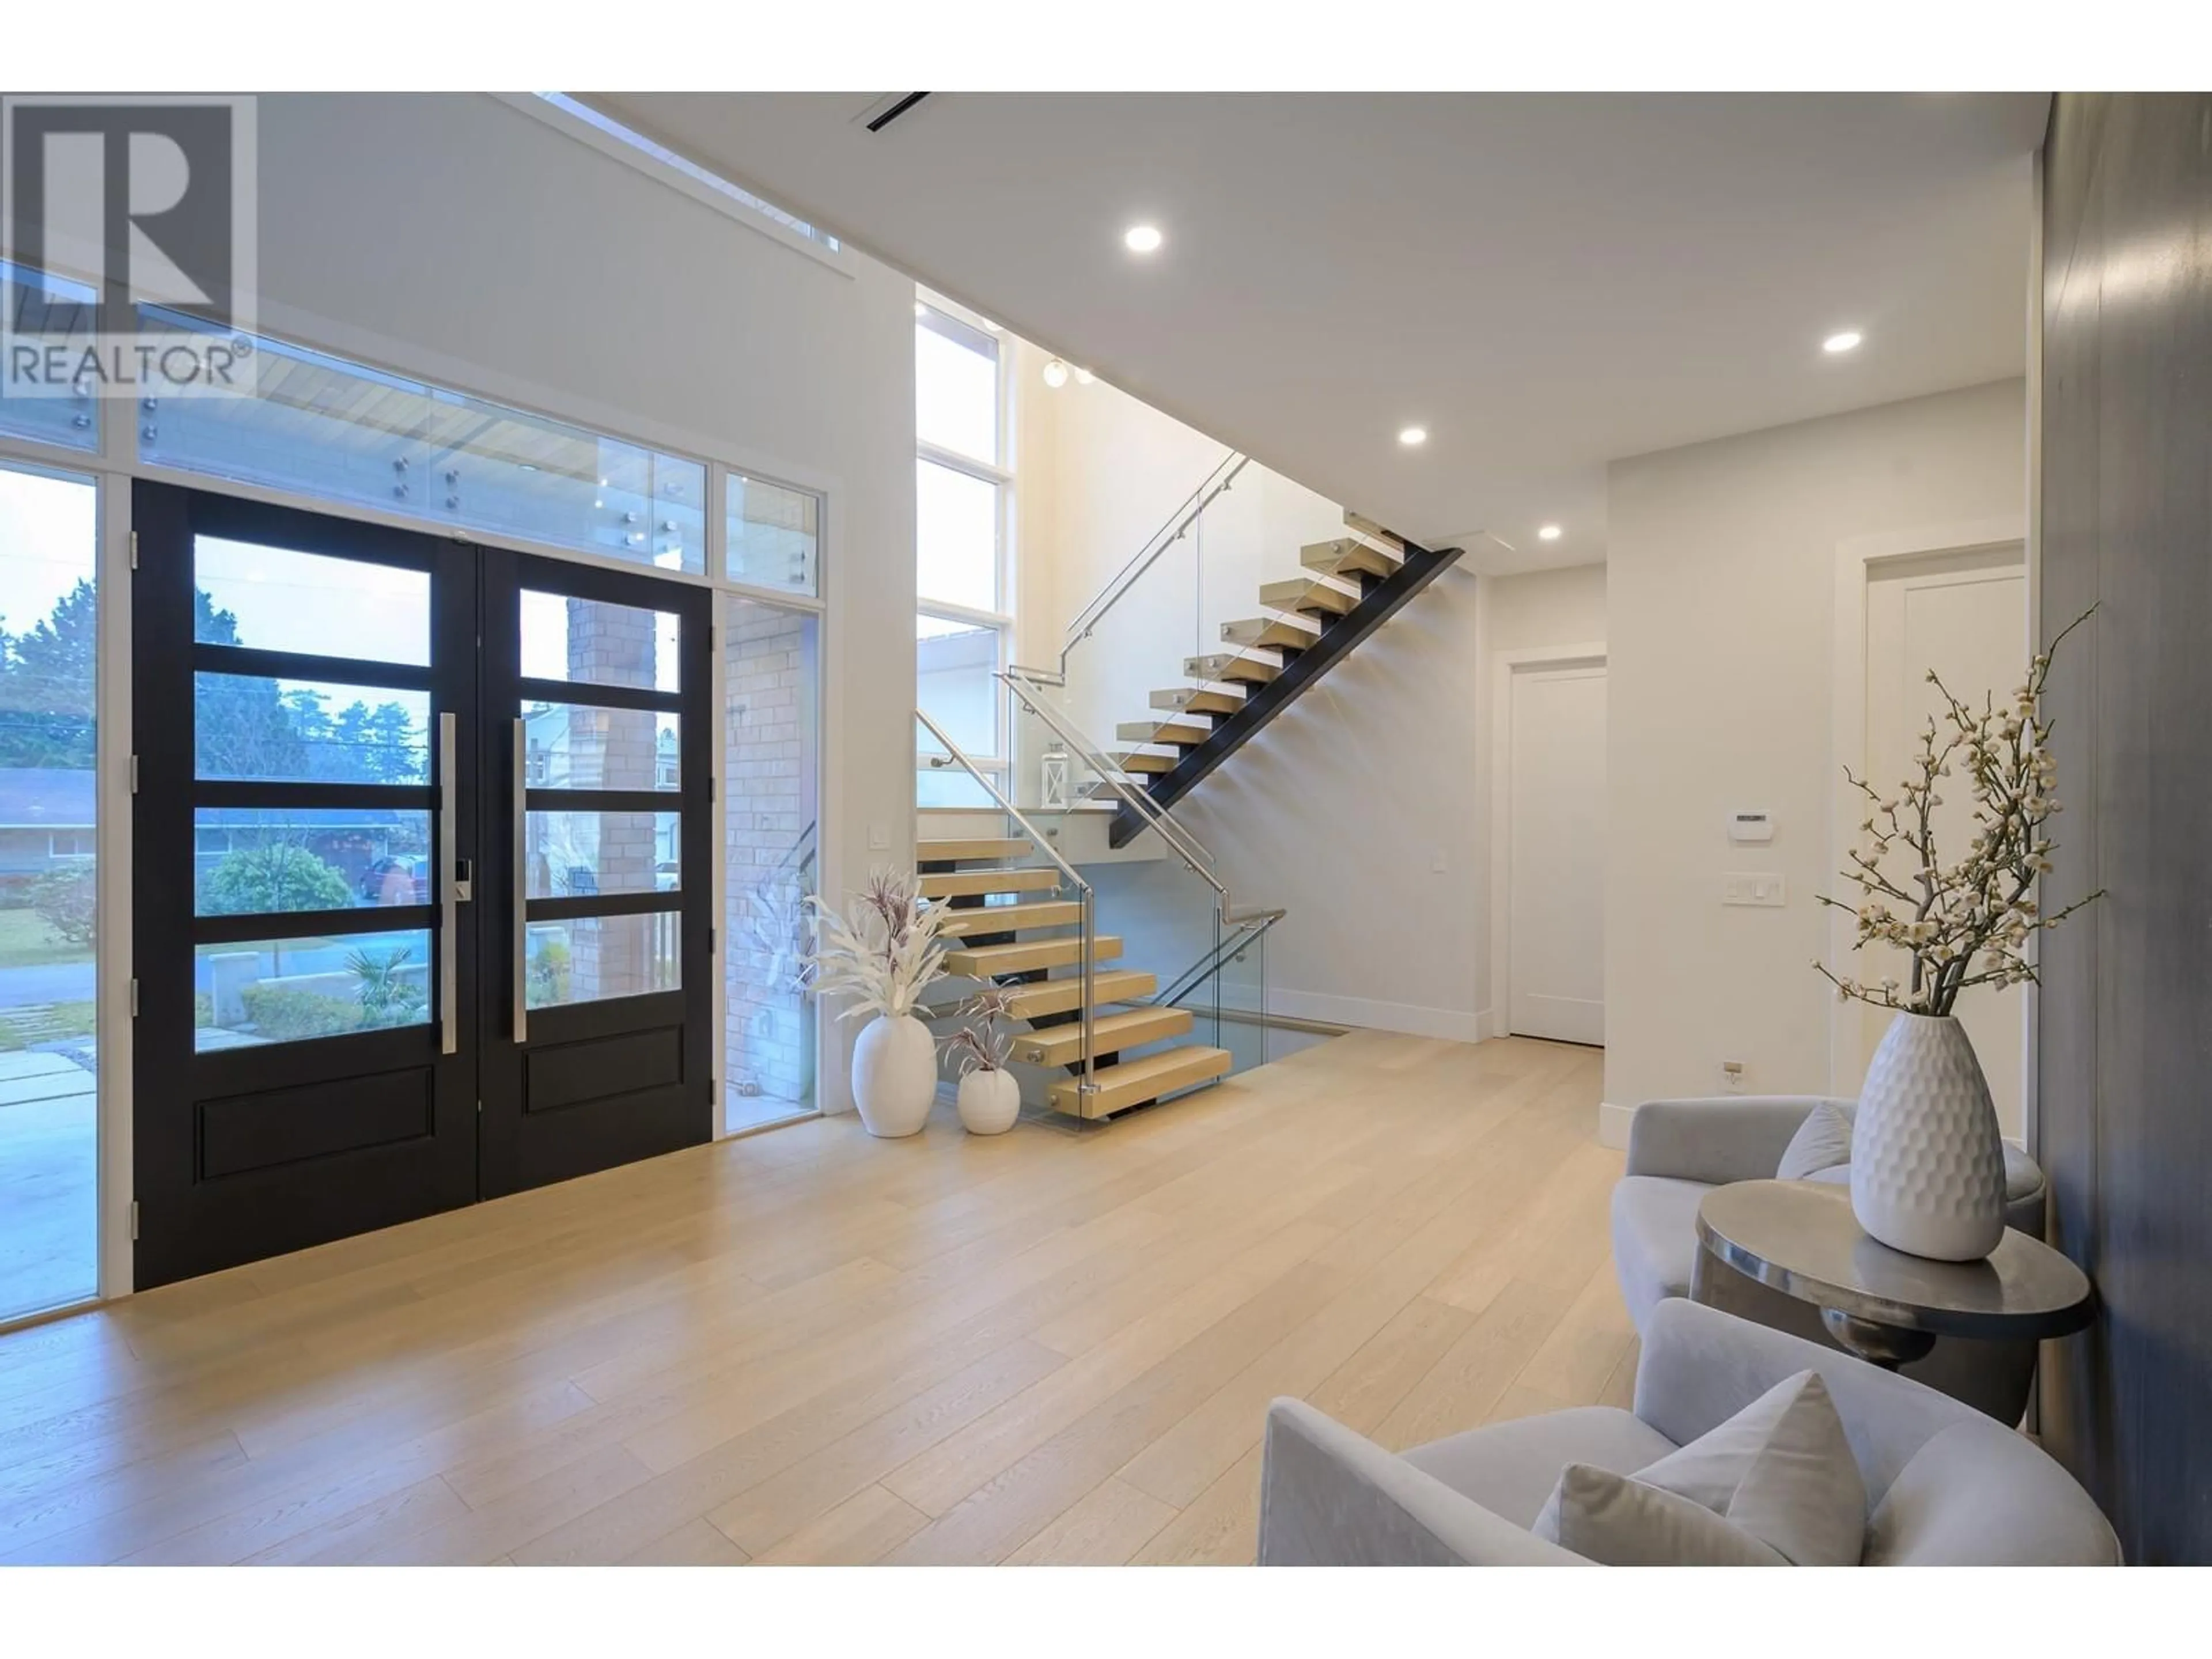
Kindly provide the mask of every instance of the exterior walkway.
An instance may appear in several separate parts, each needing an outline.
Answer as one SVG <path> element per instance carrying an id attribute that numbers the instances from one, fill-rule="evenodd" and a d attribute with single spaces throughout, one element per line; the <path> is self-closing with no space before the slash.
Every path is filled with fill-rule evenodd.
<path id="1" fill-rule="evenodd" d="M 96 1085 L 94 1077 L 63 1054 L 34 1051 L 0 1052 L 0 1320 L 89 1297 L 97 1289 Z"/>

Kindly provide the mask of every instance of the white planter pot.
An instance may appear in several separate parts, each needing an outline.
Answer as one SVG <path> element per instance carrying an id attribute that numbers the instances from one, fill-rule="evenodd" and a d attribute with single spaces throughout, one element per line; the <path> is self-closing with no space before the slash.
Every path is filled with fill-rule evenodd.
<path id="1" fill-rule="evenodd" d="M 894 1020 L 878 1016 L 863 1030 L 856 1043 L 853 1064 L 853 1087 L 858 1111 L 868 1133 L 878 1138 L 903 1138 L 918 1133 L 924 1126 L 934 1099 L 938 1073 L 936 1045 L 927 1026 L 911 1016 Z"/>
<path id="2" fill-rule="evenodd" d="M 980 1135 L 996 1135 L 1010 1130 L 1018 1120 L 1021 1103 L 1018 1083 L 1012 1073 L 1003 1070 L 989 1071 L 978 1068 L 969 1071 L 961 1079 L 957 1096 L 957 1110 L 963 1124 L 969 1133 Z"/>
<path id="3" fill-rule="evenodd" d="M 1854 1125 L 1850 1170 L 1851 1206 L 1860 1225 L 1878 1242 L 1909 1254 L 1945 1261 L 1975 1261 L 1989 1255 L 2004 1231 L 2004 1163 L 1997 1122 L 1986 1081 L 1966 1032 L 1954 1018 L 1898 1013 L 1869 1064 Z"/>

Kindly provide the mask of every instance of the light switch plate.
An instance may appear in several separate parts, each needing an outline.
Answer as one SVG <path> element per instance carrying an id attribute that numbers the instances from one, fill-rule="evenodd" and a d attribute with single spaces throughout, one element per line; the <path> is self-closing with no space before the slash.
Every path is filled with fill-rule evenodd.
<path id="1" fill-rule="evenodd" d="M 871 823 L 868 830 L 868 846 L 871 850 L 887 850 L 890 845 L 889 832 L 886 826 Z"/>
<path id="2" fill-rule="evenodd" d="M 1723 905 L 1780 908 L 1786 904 L 1786 884 L 1784 876 L 1771 872 L 1738 872 L 1723 873 Z"/>

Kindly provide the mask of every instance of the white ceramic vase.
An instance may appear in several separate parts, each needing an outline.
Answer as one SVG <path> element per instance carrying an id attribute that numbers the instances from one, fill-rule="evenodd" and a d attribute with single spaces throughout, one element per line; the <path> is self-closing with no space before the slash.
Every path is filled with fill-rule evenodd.
<path id="1" fill-rule="evenodd" d="M 1968 1036 L 1954 1017 L 1898 1013 L 1871 1059 L 1853 1126 L 1850 1188 L 1854 1215 L 1867 1234 L 1893 1249 L 1922 1257 L 1959 1261 L 1982 1260 L 2000 1243 L 2005 1225 L 2003 1152 L 1991 1096 Z"/>
<path id="2" fill-rule="evenodd" d="M 1008 1132 L 1018 1118 L 1021 1103 L 1018 1081 L 1006 1070 L 987 1070 L 979 1066 L 969 1071 L 960 1080 L 957 1097 L 957 1112 L 963 1125 L 969 1133 L 980 1135 L 994 1135 Z"/>
<path id="3" fill-rule="evenodd" d="M 895 1019 L 878 1016 L 861 1032 L 854 1050 L 853 1083 L 855 1102 L 865 1128 L 877 1138 L 904 1138 L 923 1128 L 934 1100 L 938 1073 L 936 1044 L 927 1027 L 913 1016 Z"/>

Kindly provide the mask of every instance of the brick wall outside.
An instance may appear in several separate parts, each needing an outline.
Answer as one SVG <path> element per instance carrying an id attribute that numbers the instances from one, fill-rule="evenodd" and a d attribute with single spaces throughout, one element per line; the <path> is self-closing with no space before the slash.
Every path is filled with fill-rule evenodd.
<path id="1" fill-rule="evenodd" d="M 652 891 L 658 854 L 653 813 L 597 814 L 542 830 L 540 845 L 553 893 Z M 580 919 L 567 924 L 573 1001 L 665 988 L 672 977 L 676 958 L 669 928 L 654 927 L 655 918 Z M 568 676 L 586 700 L 593 684 L 648 689 L 655 685 L 656 620 L 652 611 L 571 598 L 567 602 Z M 657 723 L 653 712 L 578 706 L 568 712 L 563 782 L 572 787 L 647 790 L 655 787 Z"/>
<path id="2" fill-rule="evenodd" d="M 815 1006 L 790 985 L 803 943 L 799 930 L 801 899 L 815 884 L 815 817 L 818 793 L 818 624 L 813 617 L 733 599 L 728 610 L 725 650 L 727 708 L 726 793 L 726 1046 L 730 1089 L 736 1094 L 812 1104 Z"/>

